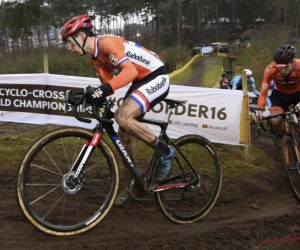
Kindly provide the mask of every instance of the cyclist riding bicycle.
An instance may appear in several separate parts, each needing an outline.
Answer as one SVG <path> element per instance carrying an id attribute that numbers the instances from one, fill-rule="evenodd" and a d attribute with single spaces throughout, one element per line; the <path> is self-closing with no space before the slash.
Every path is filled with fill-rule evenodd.
<path id="1" fill-rule="evenodd" d="M 273 57 L 273 61 L 267 66 L 264 72 L 264 76 L 262 81 L 260 94 L 258 100 L 258 105 L 260 118 L 262 119 L 262 111 L 266 104 L 267 95 L 271 85 L 272 79 L 275 84 L 275 89 L 273 90 L 270 98 L 272 103 L 272 106 L 270 110 L 270 115 L 275 115 L 286 111 L 290 105 L 296 105 L 300 100 L 300 59 L 295 59 L 297 52 L 296 48 L 291 45 L 283 45 L 276 51 Z M 284 135 L 284 130 L 281 117 L 277 117 L 272 119 L 271 120 L 272 127 L 276 135 L 280 138 Z"/>
<path id="2" fill-rule="evenodd" d="M 89 15 L 85 14 L 71 18 L 65 23 L 61 32 L 62 39 L 67 45 L 68 50 L 78 56 L 89 54 L 102 84 L 96 88 L 89 88 L 84 94 L 89 104 L 92 105 L 97 102 L 104 101 L 106 97 L 114 93 L 114 91 L 132 83 L 125 96 L 123 102 L 114 114 L 114 117 L 119 126 L 119 136 L 134 163 L 136 163 L 136 154 L 134 137 L 145 143 L 152 148 L 159 157 L 159 161 L 158 172 L 155 179 L 159 182 L 163 180 L 170 175 L 172 165 L 171 160 L 175 151 L 174 147 L 166 145 L 156 137 L 152 131 L 144 124 L 139 122 L 136 118 L 142 116 L 157 104 L 166 98 L 169 92 L 169 78 L 168 73 L 163 63 L 155 53 L 133 42 L 114 36 L 104 36 L 97 39 L 92 30 L 92 22 Z M 117 198 L 115 204 L 125 204 L 131 197 L 129 190 L 130 178 L 128 185 Z M 115 78 L 111 75 L 117 71 Z"/>
<path id="3" fill-rule="evenodd" d="M 252 88 L 252 92 L 257 96 L 259 95 L 259 91 L 257 89 L 255 84 L 255 80 L 253 76 L 252 75 L 252 71 L 248 69 L 244 69 L 245 73 L 246 71 L 247 82 L 247 86 L 250 86 Z M 242 90 L 242 75 L 235 75 L 230 82 L 231 88 L 233 90 Z"/>
<path id="4" fill-rule="evenodd" d="M 244 69 L 244 72 L 246 72 L 247 81 L 247 85 L 251 87 L 252 89 L 253 94 L 258 98 L 260 94 L 260 93 L 257 89 L 255 84 L 255 80 L 253 76 L 252 75 L 252 71 L 248 69 Z M 242 77 L 241 75 L 237 75 L 231 80 L 230 84 L 233 90 L 242 90 Z M 266 104 L 265 108 L 268 109 L 272 108 L 271 107 L 271 101 L 269 97 L 271 95 L 272 91 L 275 87 L 275 86 L 274 82 L 271 86 L 267 96 L 268 96 L 266 100 Z"/>
<path id="5" fill-rule="evenodd" d="M 219 88 L 222 89 L 230 89 L 229 82 L 228 78 L 226 73 L 223 73 L 222 75 L 222 79 L 220 80 L 220 84 Z"/>

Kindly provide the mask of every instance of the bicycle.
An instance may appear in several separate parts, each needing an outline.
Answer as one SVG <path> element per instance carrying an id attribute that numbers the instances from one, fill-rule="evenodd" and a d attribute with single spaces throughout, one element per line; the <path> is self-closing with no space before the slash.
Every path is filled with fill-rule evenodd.
<path id="1" fill-rule="evenodd" d="M 260 122 L 259 123 L 259 118 L 258 114 L 257 109 L 249 107 L 250 123 L 250 134 L 252 138 L 256 139 L 260 136 L 261 130 L 261 129 L 265 129 L 264 127 L 262 128 L 263 124 L 262 126 Z"/>
<path id="2" fill-rule="evenodd" d="M 250 117 L 250 134 L 253 139 L 258 139 L 261 133 L 261 131 L 267 132 L 269 136 L 277 147 L 281 148 L 281 140 L 277 137 L 275 135 L 272 126 L 271 122 L 267 119 L 266 118 L 267 121 L 265 125 L 262 121 L 261 122 L 258 114 L 258 110 L 259 109 L 250 107 L 249 109 Z"/>
<path id="3" fill-rule="evenodd" d="M 117 194 L 119 183 L 119 168 L 112 147 L 116 149 L 127 163 L 127 167 L 133 177 L 130 190 L 133 197 L 140 199 L 146 195 L 154 195 L 155 200 L 161 211 L 169 220 L 180 224 L 193 223 L 203 218 L 210 212 L 217 200 L 220 193 L 222 182 L 222 165 L 217 151 L 210 141 L 201 136 L 192 134 L 182 136 L 175 140 L 170 139 L 166 132 L 172 114 L 176 107 L 183 105 L 188 101 L 165 99 L 168 109 L 165 121 L 158 121 L 147 119 L 138 119 L 142 122 L 159 126 L 161 130 L 159 137 L 177 149 L 172 161 L 172 173 L 169 178 L 159 183 L 155 182 L 156 169 L 158 158 L 154 153 L 144 174 L 140 174 L 117 135 L 113 127 L 112 113 L 113 101 L 109 100 L 92 106 L 92 113 L 97 122 L 93 132 L 82 128 L 70 127 L 56 129 L 37 139 L 28 149 L 21 161 L 16 181 L 16 195 L 19 206 L 26 217 L 35 227 L 46 233 L 59 236 L 75 235 L 86 231 L 94 227 L 104 219 L 113 205 Z M 77 94 L 73 95 L 71 91 L 66 92 L 66 111 L 68 103 L 71 105 L 73 114 L 78 121 L 90 123 L 90 119 L 81 117 L 78 112 L 78 108 L 85 100 L 82 95 Z M 104 129 L 110 140 L 111 146 L 103 137 Z"/>
<path id="4" fill-rule="evenodd" d="M 284 167 L 286 175 L 294 196 L 300 203 L 300 158 L 299 149 L 300 131 L 297 117 L 296 114 L 300 112 L 291 104 L 287 112 L 279 113 L 281 114 L 271 115 L 262 119 L 267 120 L 278 117 L 282 117 L 283 124 L 285 132 L 281 140 L 281 152 L 284 162 Z M 293 174 L 296 176 L 293 179 Z"/>

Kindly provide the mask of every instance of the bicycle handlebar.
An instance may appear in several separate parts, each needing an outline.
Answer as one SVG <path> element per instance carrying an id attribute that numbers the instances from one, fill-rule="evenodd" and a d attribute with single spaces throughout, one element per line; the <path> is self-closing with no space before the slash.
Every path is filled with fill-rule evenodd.
<path id="1" fill-rule="evenodd" d="M 72 92 L 73 91 L 70 90 L 66 91 L 65 102 L 65 113 L 68 109 L 68 104 L 72 104 L 72 110 L 74 117 L 81 122 L 90 123 L 93 121 L 90 119 L 84 118 L 79 115 L 78 112 L 78 107 L 82 104 L 84 111 L 87 107 L 86 96 L 86 91 L 83 92 L 85 93 L 75 94 L 73 100 L 72 99 Z M 106 117 L 109 113 L 111 106 L 112 108 L 112 104 L 111 102 L 106 100 L 105 103 L 95 103 L 92 107 L 92 111 L 93 115 L 97 121 L 107 123 L 113 124 L 113 122 L 111 119 L 107 119 Z M 99 108 L 104 105 L 104 111 L 102 114 L 102 118 L 99 114 Z M 80 99 L 77 102 L 76 99 Z"/>
<path id="2" fill-rule="evenodd" d="M 284 116 L 297 113 L 296 111 L 289 111 L 285 112 L 273 115 L 270 115 L 266 117 L 262 117 L 264 118 L 261 120 L 266 120 L 274 118 L 281 116 Z"/>

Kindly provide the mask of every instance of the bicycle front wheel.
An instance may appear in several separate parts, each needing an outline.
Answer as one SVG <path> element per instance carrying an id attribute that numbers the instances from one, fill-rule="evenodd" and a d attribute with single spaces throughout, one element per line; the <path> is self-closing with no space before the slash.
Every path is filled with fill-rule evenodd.
<path id="1" fill-rule="evenodd" d="M 155 197 L 162 212 L 167 218 L 174 222 L 183 224 L 186 223 L 192 223 L 205 217 L 210 212 L 217 200 L 220 193 L 222 182 L 222 165 L 218 154 L 212 143 L 203 137 L 198 135 L 186 135 L 177 139 L 175 143 L 182 155 L 177 151 L 172 161 L 172 176 L 176 179 L 173 183 L 180 183 L 189 182 L 189 180 L 198 180 L 191 185 L 181 188 L 172 188 L 159 192 L 155 192 Z M 191 166 L 195 170 L 196 174 L 191 170 Z M 181 178 L 176 178 L 177 175 Z"/>
<path id="2" fill-rule="evenodd" d="M 300 202 L 300 165 L 297 159 L 296 151 L 294 147 L 300 146 L 298 145 L 296 146 L 295 143 L 292 138 L 288 135 L 284 135 L 282 139 L 281 149 L 283 158 L 284 160 L 284 167 L 287 178 L 291 188 L 292 192 L 296 199 Z"/>
<path id="3" fill-rule="evenodd" d="M 96 148 L 94 148 L 83 169 L 78 178 L 81 181 L 74 183 L 74 173 L 71 169 L 78 155 L 82 152 L 83 146 L 87 141 L 91 141 L 93 137 L 93 133 L 83 129 L 77 128 L 64 128 L 51 131 L 46 135 L 39 138 L 29 149 L 22 160 L 19 169 L 16 181 L 16 197 L 22 211 L 29 221 L 36 227 L 42 231 L 49 234 L 60 236 L 72 235 L 82 233 L 92 228 L 100 222 L 106 215 L 112 206 L 116 196 L 119 182 L 119 176 L 117 162 L 111 149 L 106 142 L 102 140 Z"/>
<path id="4" fill-rule="evenodd" d="M 256 111 L 252 109 L 250 109 L 250 134 L 252 138 L 257 139 L 260 135 L 261 130 L 260 126 L 259 119 L 258 115 Z"/>

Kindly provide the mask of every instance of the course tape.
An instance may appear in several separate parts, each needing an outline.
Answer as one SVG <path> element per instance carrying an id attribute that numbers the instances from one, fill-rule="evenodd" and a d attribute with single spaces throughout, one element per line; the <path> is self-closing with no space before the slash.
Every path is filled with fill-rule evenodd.
<path id="1" fill-rule="evenodd" d="M 195 61 L 196 59 L 200 57 L 200 54 L 195 55 L 186 65 L 185 65 L 181 68 L 169 74 L 170 80 L 173 76 L 174 77 L 181 73 Z"/>

